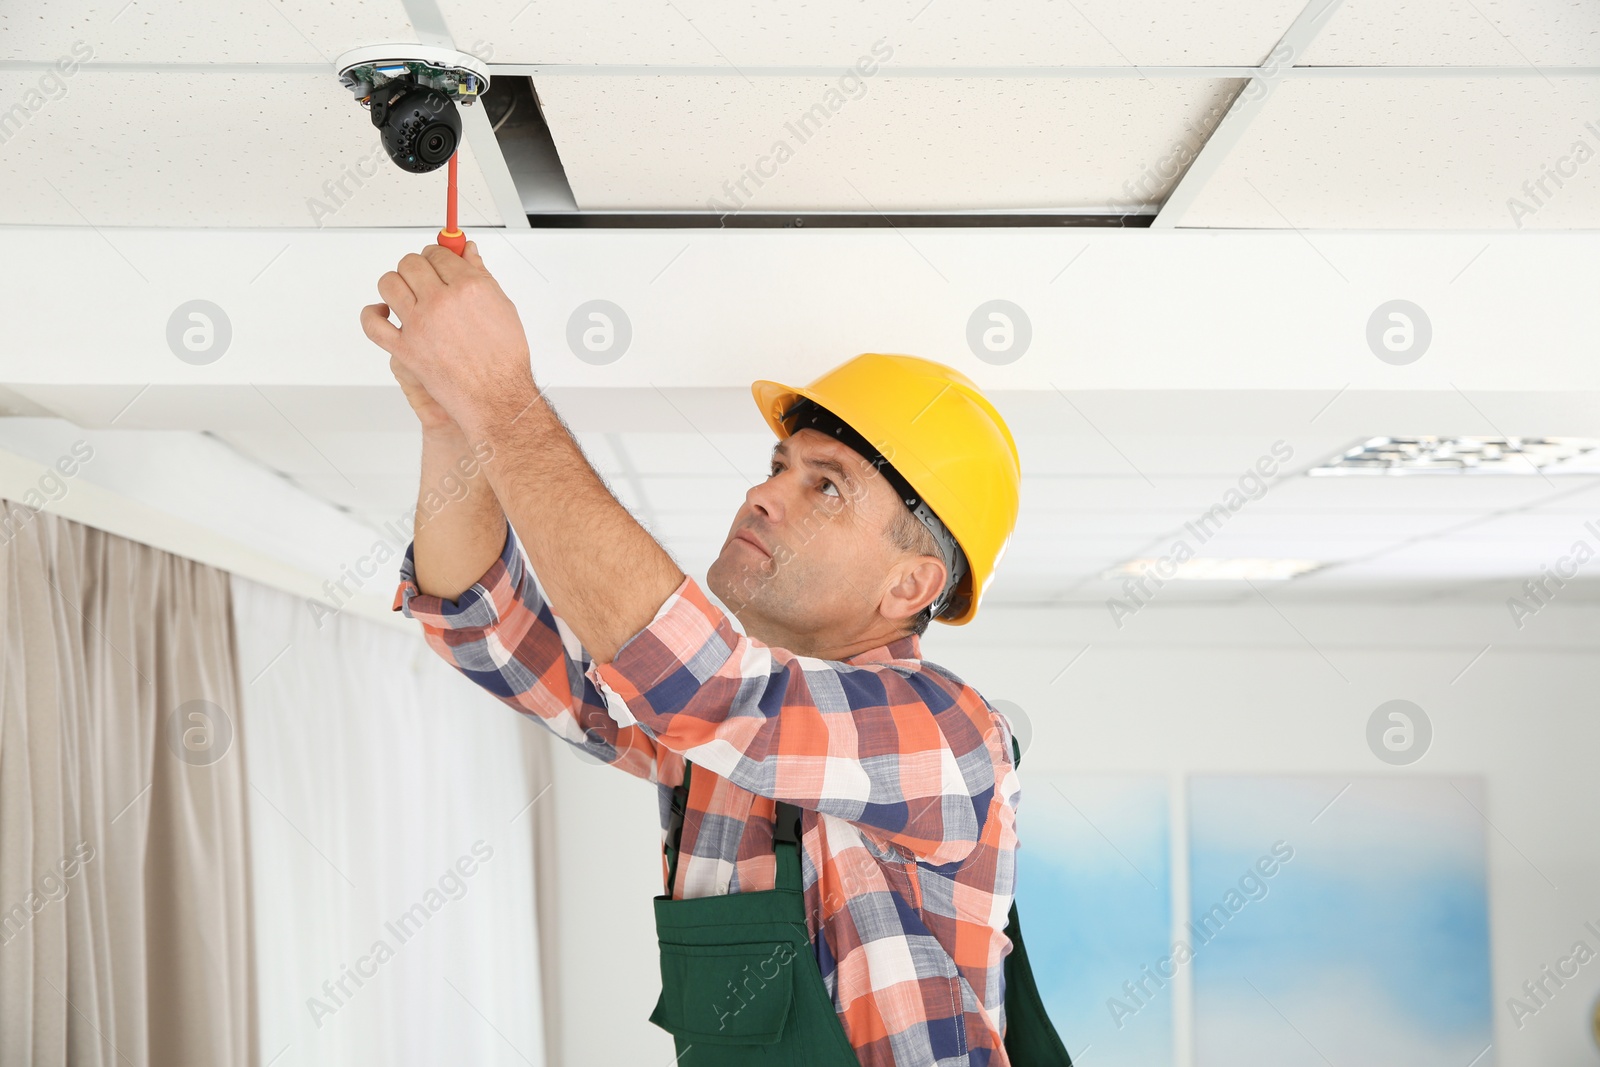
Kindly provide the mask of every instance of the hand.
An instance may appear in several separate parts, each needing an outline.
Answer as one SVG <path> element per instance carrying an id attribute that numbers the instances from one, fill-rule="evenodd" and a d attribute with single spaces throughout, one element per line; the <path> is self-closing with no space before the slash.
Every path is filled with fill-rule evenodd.
<path id="1" fill-rule="evenodd" d="M 401 259 L 396 269 L 381 276 L 376 287 L 385 302 L 364 307 L 360 319 L 366 336 L 391 355 L 391 367 L 425 426 L 441 426 L 440 412 L 474 440 L 487 437 L 486 428 L 519 415 L 538 394 L 531 373 L 529 347 L 516 308 L 483 264 L 475 243 L 469 241 L 461 258 L 436 243 Z M 401 320 L 398 328 L 388 320 L 391 310 Z"/>

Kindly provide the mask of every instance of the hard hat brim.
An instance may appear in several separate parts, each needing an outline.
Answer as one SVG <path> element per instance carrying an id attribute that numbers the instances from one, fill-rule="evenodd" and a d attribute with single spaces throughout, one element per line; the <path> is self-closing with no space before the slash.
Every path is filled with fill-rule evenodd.
<path id="1" fill-rule="evenodd" d="M 799 398 L 818 399 L 806 389 L 764 379 L 754 381 L 751 386 L 752 393 L 762 417 L 780 440 L 788 436 L 781 421 L 781 414 Z"/>

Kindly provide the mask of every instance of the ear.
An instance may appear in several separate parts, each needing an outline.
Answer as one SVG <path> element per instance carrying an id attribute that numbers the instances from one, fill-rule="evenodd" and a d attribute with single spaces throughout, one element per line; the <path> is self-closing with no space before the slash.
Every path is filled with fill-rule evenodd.
<path id="1" fill-rule="evenodd" d="M 925 555 L 909 559 L 898 565 L 903 569 L 885 592 L 880 609 L 885 616 L 893 620 L 908 619 L 919 613 L 936 599 L 944 587 L 946 572 L 944 562 L 937 557 Z"/>

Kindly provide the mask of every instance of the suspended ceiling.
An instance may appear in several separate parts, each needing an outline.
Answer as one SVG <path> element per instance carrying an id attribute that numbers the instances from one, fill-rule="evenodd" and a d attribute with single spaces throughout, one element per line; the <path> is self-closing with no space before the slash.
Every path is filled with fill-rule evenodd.
<path id="1" fill-rule="evenodd" d="M 833 0 L 800 8 L 761 5 L 722 9 L 682 3 L 384 0 L 356 5 L 114 1 L 0 12 L 0 107 L 15 117 L 0 148 L 0 224 L 341 227 L 434 225 L 441 181 L 378 166 L 364 185 L 345 177 L 371 169 L 375 135 L 331 73 L 334 56 L 370 42 L 449 39 L 487 60 L 498 78 L 532 76 L 577 209 L 703 212 L 739 188 L 739 210 L 789 212 L 1054 211 L 1167 213 L 1157 225 L 1284 228 L 1589 228 L 1600 222 L 1600 164 L 1579 166 L 1535 205 L 1522 190 L 1584 142 L 1599 151 L 1600 7 L 1581 0 L 1334 0 L 1267 0 L 966 4 L 924 0 L 869 6 Z M 464 150 L 463 217 L 472 225 L 521 225 L 519 201 L 481 114 Z M 75 45 L 94 54 L 76 73 L 30 97 Z M 806 113 L 818 116 L 808 138 L 788 131 Z M 1239 101 L 1264 96 L 1258 112 L 1242 116 Z M 793 151 L 779 164 L 768 158 L 781 140 Z"/>
<path id="2" fill-rule="evenodd" d="M 1600 5 L 1576 0 L 1345 0 L 1326 8 L 1276 0 L 1034 3 L 765 6 L 397 0 L 350 5 L 116 1 L 0 10 L 0 222 L 15 239 L 42 225 L 94 230 L 104 257 L 77 275 L 90 290 L 134 284 L 150 227 L 285 230 L 283 242 L 207 268 L 239 313 L 240 345 L 290 336 L 305 307 L 257 293 L 324 252 L 305 231 L 437 229 L 443 177 L 405 175 L 377 155 L 374 131 L 331 72 L 340 51 L 373 41 L 450 40 L 484 58 L 498 78 L 532 78 L 578 210 L 700 211 L 744 180 L 750 211 L 1142 211 L 1161 227 L 1267 229 L 1294 235 L 1261 255 L 1309 268 L 1363 314 L 1397 279 L 1351 258 L 1319 230 L 1576 231 L 1600 227 L 1600 164 L 1587 155 L 1556 185 L 1547 175 L 1582 144 L 1600 152 Z M 957 343 L 933 338 L 928 353 L 968 368 L 986 387 L 1062 400 L 1041 424 L 1019 417 L 1028 473 L 1022 520 L 993 594 L 998 603 L 1098 603 L 1118 587 L 1105 568 L 1164 548 L 1254 457 L 1286 394 L 1260 391 L 1271 346 L 1221 344 L 1245 324 L 1300 313 L 1250 292 L 1218 293 L 1230 276 L 1195 245 L 1137 247 L 1192 264 L 1192 285 L 1172 276 L 1147 289 L 1126 262 L 1117 292 L 1088 298 L 1083 267 L 1054 285 L 1083 249 L 1066 245 L 1031 285 L 1042 355 L 1064 383 L 1059 397 L 1022 372 L 973 364 Z M 1458 595 L 1530 574 L 1566 549 L 1592 513 L 1593 474 L 1542 478 L 1291 480 L 1233 519 L 1211 553 L 1314 557 L 1327 564 L 1288 594 Z M 896 234 L 860 262 L 832 261 L 840 294 L 773 328 L 729 300 L 740 244 L 645 246 L 594 234 L 651 313 L 670 315 L 676 341 L 655 353 L 700 386 L 853 348 L 883 345 L 929 323 L 941 284 L 960 286 L 957 327 L 993 248 Z M 386 424 L 350 426 L 362 403 L 338 391 L 354 378 L 277 372 L 289 352 L 256 376 L 261 422 L 219 419 L 220 387 L 144 399 L 125 433 L 199 433 L 296 485 L 361 533 L 377 529 L 412 503 L 416 439 L 392 388 L 380 394 Z M 643 429 L 620 416 L 582 425 L 583 444 L 621 497 L 693 571 L 708 562 L 766 451 L 759 425 L 694 432 Z M 1441 377 L 1408 402 L 1405 420 L 1358 388 L 1301 442 L 1306 462 L 1381 432 L 1597 432 L 1552 393 L 1510 418 L 1510 393 L 1447 392 Z M 83 401 L 82 380 L 126 381 L 117 409 L 151 377 L 134 359 L 149 324 L 132 312 L 127 352 L 104 342 L 21 353 L 5 409 L 107 429 L 109 416 Z M 461 217 L 470 231 L 525 227 L 520 197 L 482 108 L 465 109 Z M 1167 400 L 1086 398 L 1085 360 L 1115 350 L 1153 369 L 1163 350 L 1125 347 L 1145 319 L 1158 319 L 1195 368 L 1172 372 Z M 539 247 L 509 243 L 496 254 L 533 323 L 551 278 L 565 300 L 601 275 L 558 276 Z M 1415 281 L 1442 316 L 1440 300 L 1490 247 L 1475 240 L 1439 252 Z M 1512 356 L 1529 326 L 1482 298 L 1483 322 L 1452 305 L 1455 338 L 1496 330 Z M 1505 298 L 1529 308 L 1545 298 L 1578 309 L 1579 278 L 1528 276 L 1527 288 Z M 1183 420 L 1184 398 L 1209 410 L 1229 406 L 1248 434 Z M 1289 359 L 1337 359 L 1349 347 L 1310 328 Z M 1191 583 L 1169 598 L 1254 596 L 1234 583 Z M 793 152 L 758 184 L 746 176 L 781 138 Z M 342 368 L 355 304 L 321 362 Z M 128 359 L 125 379 L 81 372 L 108 354 Z M 58 83 L 49 70 L 77 47 L 94 55 Z M 820 105 L 828 114 L 804 140 L 788 128 Z M 182 297 L 156 275 L 158 321 Z M 722 279 L 695 297 L 671 271 Z M 748 340 L 740 351 L 704 339 L 731 331 Z M 370 257 L 348 262 L 350 276 L 375 277 Z M 878 44 L 874 72 L 846 74 Z M 1514 262 L 1519 250 L 1506 243 L 1484 260 Z M 350 300 L 327 284 L 306 299 Z"/>

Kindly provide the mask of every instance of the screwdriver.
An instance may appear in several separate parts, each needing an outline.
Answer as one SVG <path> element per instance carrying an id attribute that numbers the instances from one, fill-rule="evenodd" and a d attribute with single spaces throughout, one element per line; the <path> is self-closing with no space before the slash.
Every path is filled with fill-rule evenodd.
<path id="1" fill-rule="evenodd" d="M 467 240 L 463 232 L 458 229 L 457 221 L 457 163 L 458 153 L 453 153 L 448 160 L 447 199 L 447 217 L 446 226 L 438 234 L 437 243 L 460 256 L 464 256 Z"/>

